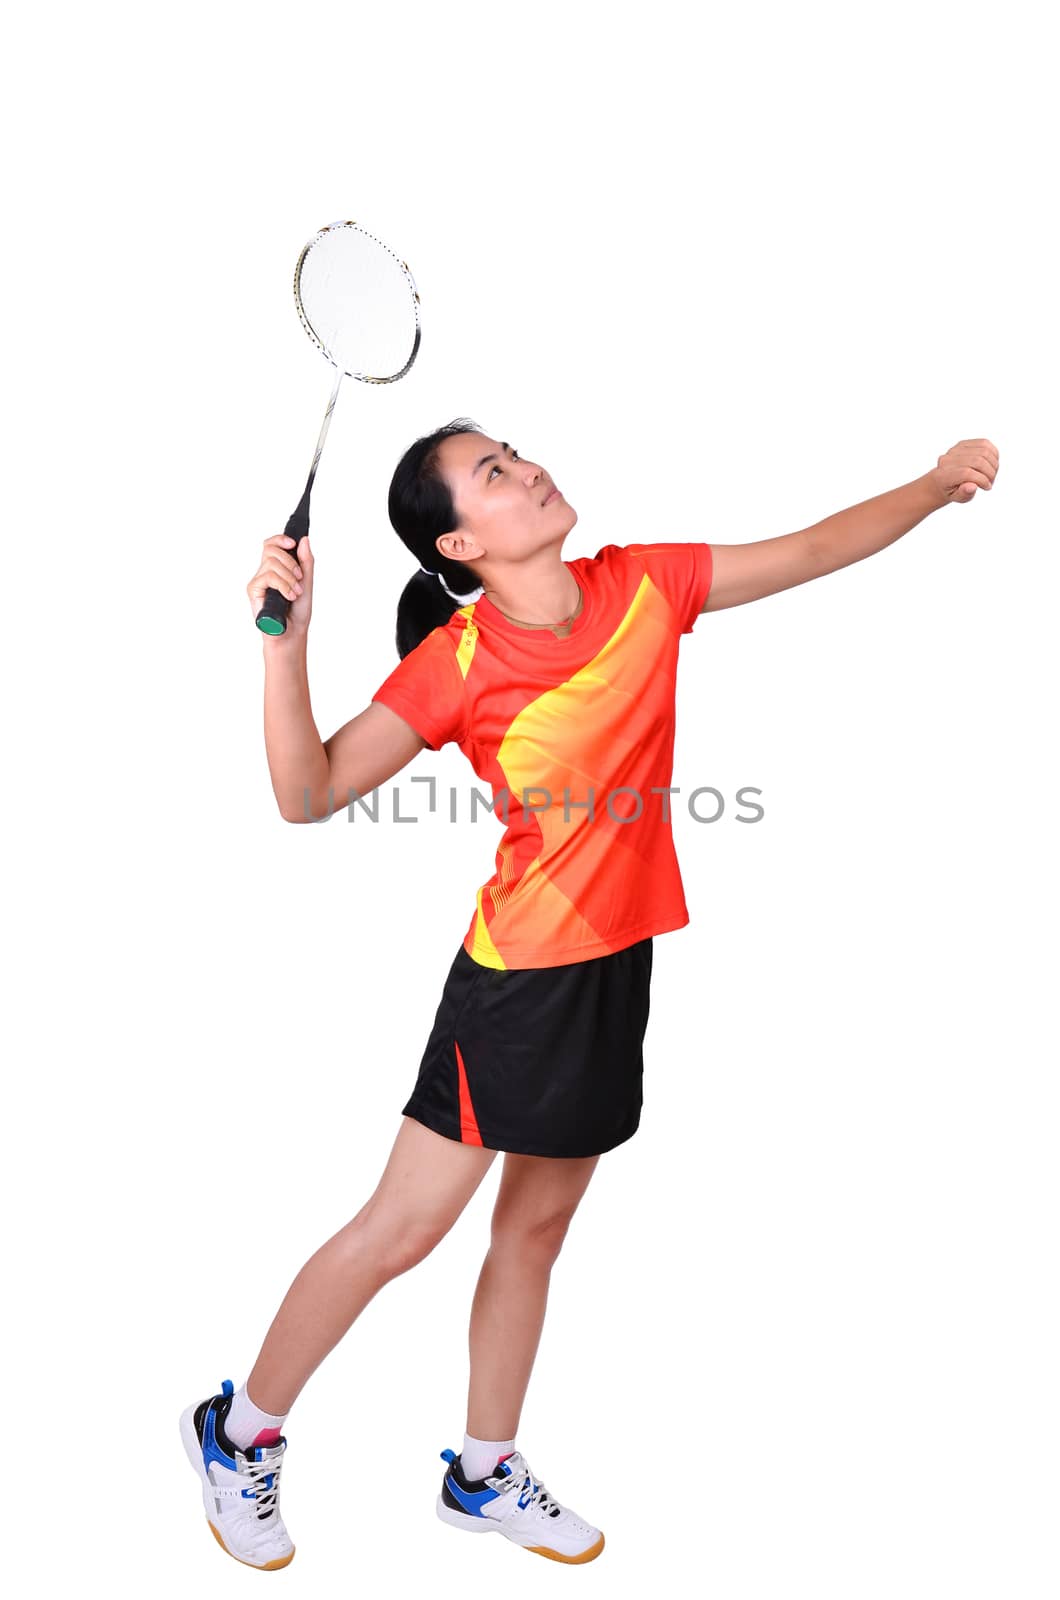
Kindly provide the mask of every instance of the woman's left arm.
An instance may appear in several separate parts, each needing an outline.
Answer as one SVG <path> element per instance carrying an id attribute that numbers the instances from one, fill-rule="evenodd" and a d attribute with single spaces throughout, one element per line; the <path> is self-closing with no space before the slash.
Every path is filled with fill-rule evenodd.
<path id="1" fill-rule="evenodd" d="M 735 545 L 711 544 L 713 575 L 704 613 L 739 605 L 797 586 L 863 559 L 890 545 L 934 511 L 949 503 L 967 503 L 979 487 L 990 490 L 996 477 L 999 458 L 996 446 L 986 438 L 961 442 L 939 458 L 937 467 L 911 482 L 839 512 L 810 527 L 779 537 Z"/>

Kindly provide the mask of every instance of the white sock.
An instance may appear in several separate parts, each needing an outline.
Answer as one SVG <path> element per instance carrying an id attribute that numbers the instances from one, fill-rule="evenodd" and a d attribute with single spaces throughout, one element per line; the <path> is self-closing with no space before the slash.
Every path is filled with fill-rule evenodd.
<path id="1" fill-rule="evenodd" d="M 503 1441 L 486 1441 L 475 1438 L 465 1432 L 463 1449 L 461 1453 L 461 1467 L 465 1477 L 471 1480 L 477 1480 L 491 1474 L 500 1457 L 515 1450 L 515 1439 Z"/>
<path id="2" fill-rule="evenodd" d="M 253 1443 L 266 1445 L 276 1443 L 287 1415 L 275 1416 L 263 1411 L 250 1400 L 245 1384 L 234 1394 L 228 1414 L 224 1422 L 224 1430 L 231 1442 L 243 1450 Z"/>

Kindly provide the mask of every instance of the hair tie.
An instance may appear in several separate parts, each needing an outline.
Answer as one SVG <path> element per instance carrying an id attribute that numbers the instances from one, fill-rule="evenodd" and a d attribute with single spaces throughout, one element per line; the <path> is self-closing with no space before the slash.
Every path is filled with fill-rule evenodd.
<path id="1" fill-rule="evenodd" d="M 466 594 L 460 594 L 450 589 L 441 573 L 421 566 L 420 570 L 428 575 L 437 577 L 443 588 L 449 596 L 463 605 L 477 599 L 484 594 L 484 587 L 480 585 Z"/>

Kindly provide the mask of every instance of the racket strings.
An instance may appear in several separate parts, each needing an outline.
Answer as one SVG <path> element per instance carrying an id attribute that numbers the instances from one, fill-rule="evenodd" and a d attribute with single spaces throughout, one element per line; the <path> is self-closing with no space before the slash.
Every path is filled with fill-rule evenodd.
<path id="1" fill-rule="evenodd" d="M 308 333 L 337 367 L 354 377 L 381 382 L 393 381 L 406 371 L 416 353 L 419 338 L 418 295 L 409 270 L 384 244 L 350 222 L 324 228 L 304 250 L 295 273 L 295 295 L 300 317 Z"/>

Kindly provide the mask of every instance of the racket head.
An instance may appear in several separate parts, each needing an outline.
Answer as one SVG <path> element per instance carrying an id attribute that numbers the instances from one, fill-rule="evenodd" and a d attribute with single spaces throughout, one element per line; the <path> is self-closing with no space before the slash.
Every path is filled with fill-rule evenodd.
<path id="1" fill-rule="evenodd" d="M 294 294 L 299 317 L 308 335 L 334 366 L 350 377 L 369 383 L 392 383 L 407 374 L 415 359 L 420 345 L 419 294 L 409 267 L 392 250 L 354 221 L 339 221 L 319 230 L 300 252 L 294 275 Z"/>

